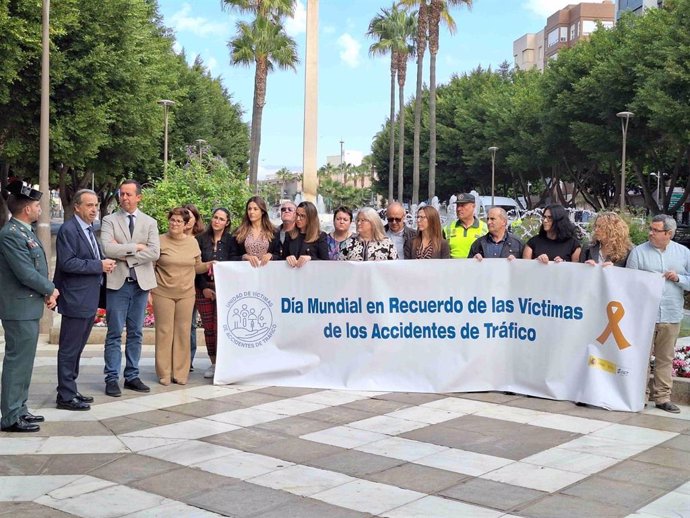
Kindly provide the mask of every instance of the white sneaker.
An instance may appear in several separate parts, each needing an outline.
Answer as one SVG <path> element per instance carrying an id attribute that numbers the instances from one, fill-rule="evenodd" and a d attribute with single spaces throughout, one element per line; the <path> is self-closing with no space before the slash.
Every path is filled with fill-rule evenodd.
<path id="1" fill-rule="evenodd" d="M 209 379 L 210 379 L 214 378 L 215 372 L 215 364 L 212 364 L 204 373 L 204 378 Z"/>

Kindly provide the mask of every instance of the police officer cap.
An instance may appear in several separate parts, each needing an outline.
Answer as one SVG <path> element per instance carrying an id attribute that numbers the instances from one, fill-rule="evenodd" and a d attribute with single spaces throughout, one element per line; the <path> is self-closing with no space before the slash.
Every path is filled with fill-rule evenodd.
<path id="1" fill-rule="evenodd" d="M 7 191 L 19 199 L 27 199 L 33 201 L 40 201 L 43 193 L 30 187 L 26 185 L 20 180 L 16 180 L 7 186 Z"/>
<path id="2" fill-rule="evenodd" d="M 461 193 L 457 198 L 456 203 L 461 204 L 471 203 L 475 203 L 475 199 L 474 195 L 467 193 Z"/>

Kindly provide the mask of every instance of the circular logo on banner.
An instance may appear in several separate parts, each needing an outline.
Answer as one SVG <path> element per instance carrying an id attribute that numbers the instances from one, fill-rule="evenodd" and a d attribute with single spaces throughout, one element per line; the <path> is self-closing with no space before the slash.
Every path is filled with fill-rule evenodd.
<path id="1" fill-rule="evenodd" d="M 231 298 L 227 304 L 226 321 L 223 327 L 226 335 L 235 345 L 246 348 L 254 348 L 265 344 L 272 336 L 276 327 L 273 321 L 272 307 L 273 303 L 264 295 L 258 292 L 241 292 Z"/>

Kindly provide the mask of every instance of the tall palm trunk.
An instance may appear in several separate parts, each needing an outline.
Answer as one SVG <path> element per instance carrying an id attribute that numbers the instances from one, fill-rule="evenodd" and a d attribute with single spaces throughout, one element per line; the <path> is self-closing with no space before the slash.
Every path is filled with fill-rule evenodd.
<path id="1" fill-rule="evenodd" d="M 261 138 L 262 114 L 265 103 L 268 68 L 268 64 L 266 59 L 257 59 L 256 63 L 254 89 L 254 94 L 251 129 L 251 145 L 249 170 L 249 180 L 250 186 L 254 193 L 258 195 L 258 167 Z"/>
<path id="2" fill-rule="evenodd" d="M 436 157 L 436 58 L 439 48 L 439 29 L 442 6 L 442 1 L 438 0 L 431 0 L 429 16 L 429 41 L 430 63 L 429 102 L 429 163 L 428 186 L 428 199 L 431 200 L 435 195 Z"/>
<path id="3" fill-rule="evenodd" d="M 399 136 L 398 159 L 398 201 L 402 203 L 403 201 L 404 181 L 403 177 L 404 171 L 404 143 L 405 121 L 405 116 L 404 111 L 405 107 L 404 96 L 404 87 L 406 79 L 407 55 L 398 54 L 397 64 L 399 95 Z"/>
<path id="4" fill-rule="evenodd" d="M 418 24 L 417 31 L 416 49 L 417 53 L 417 70 L 414 115 L 413 165 L 412 192 L 412 204 L 418 204 L 419 200 L 420 158 L 420 144 L 422 100 L 423 66 L 424 54 L 426 50 L 428 14 L 426 2 L 422 2 L 419 6 L 417 24 Z"/>
<path id="5" fill-rule="evenodd" d="M 389 143 L 389 193 L 388 200 L 390 204 L 394 199 L 394 170 L 395 154 L 395 79 L 396 75 L 395 58 L 394 53 L 391 56 L 391 69 L 390 102 L 390 112 Z"/>

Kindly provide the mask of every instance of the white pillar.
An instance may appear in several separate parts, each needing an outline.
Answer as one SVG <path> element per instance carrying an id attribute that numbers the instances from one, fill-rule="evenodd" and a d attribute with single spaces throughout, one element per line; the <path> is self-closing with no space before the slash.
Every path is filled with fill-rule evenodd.
<path id="1" fill-rule="evenodd" d="M 318 0 L 307 0 L 306 54 L 305 59 L 305 90 L 304 113 L 303 156 L 303 197 L 305 201 L 316 202 L 317 184 L 317 165 L 318 79 Z"/>

